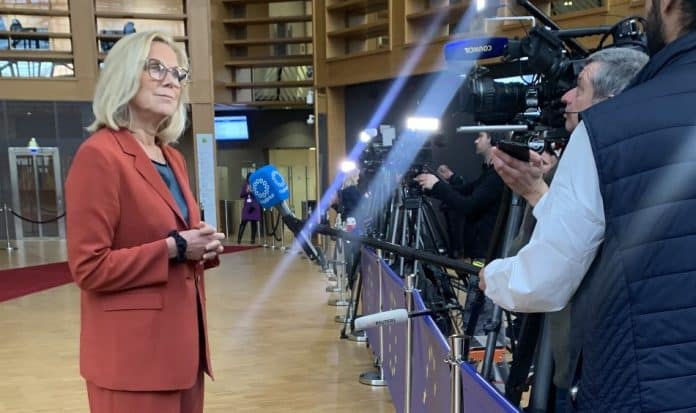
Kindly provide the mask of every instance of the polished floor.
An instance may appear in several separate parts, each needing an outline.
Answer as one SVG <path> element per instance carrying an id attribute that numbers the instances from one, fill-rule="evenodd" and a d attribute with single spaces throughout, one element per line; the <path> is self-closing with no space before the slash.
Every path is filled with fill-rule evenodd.
<path id="1" fill-rule="evenodd" d="M 333 318 L 344 309 L 327 306 L 326 277 L 306 259 L 267 248 L 222 255 L 221 267 L 207 272 L 208 315 L 215 381 L 206 380 L 206 413 L 273 412 L 394 412 L 388 389 L 365 386 L 358 382 L 358 374 L 371 369 L 371 354 L 365 345 L 339 339 L 340 326 Z M 79 292 L 74 283 L 0 303 L 0 412 L 23 413 L 88 412 L 84 382 L 78 373 Z M 64 243 L 60 241 L 27 242 L 19 243 L 19 249 L 10 252 L 0 249 L 0 269 L 54 262 L 65 260 Z"/>

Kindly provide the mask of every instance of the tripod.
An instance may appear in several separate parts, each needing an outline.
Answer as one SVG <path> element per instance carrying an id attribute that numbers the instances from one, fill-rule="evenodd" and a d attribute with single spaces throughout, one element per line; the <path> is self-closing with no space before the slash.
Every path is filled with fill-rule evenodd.
<path id="1" fill-rule="evenodd" d="M 431 251 L 441 254 L 445 254 L 447 250 L 446 242 L 442 235 L 444 233 L 437 220 L 435 212 L 431 202 L 417 190 L 407 184 L 402 183 L 392 199 L 389 225 L 387 231 L 389 235 L 389 241 L 399 245 L 427 251 Z M 401 257 L 399 261 L 399 274 L 405 274 L 406 268 L 405 258 Z M 413 272 L 418 273 L 418 262 L 416 259 L 413 264 Z"/>
<path id="2" fill-rule="evenodd" d="M 534 382 L 528 410 L 539 413 L 545 412 L 551 383 L 552 365 L 548 327 L 546 328 L 543 314 L 525 314 L 520 317 L 521 325 L 519 337 L 512 337 L 510 342 L 513 359 L 511 365 L 503 364 L 503 369 L 496 372 L 505 382 L 505 395 L 512 404 L 519 405 L 522 393 L 526 389 L 527 379 L 532 364 L 536 359 Z M 488 254 L 488 263 L 494 256 L 507 257 L 513 255 L 512 242 L 519 230 L 523 217 L 525 204 L 520 196 L 506 188 L 501 201 L 501 206 Z M 495 350 L 502 323 L 503 309 L 495 304 L 492 316 L 486 326 L 487 338 L 481 374 L 489 382 L 495 378 L 493 372 Z M 473 309 L 467 327 L 467 334 L 473 334 L 486 298 L 482 291 L 476 287 Z M 496 251 L 503 251 L 499 255 Z"/>

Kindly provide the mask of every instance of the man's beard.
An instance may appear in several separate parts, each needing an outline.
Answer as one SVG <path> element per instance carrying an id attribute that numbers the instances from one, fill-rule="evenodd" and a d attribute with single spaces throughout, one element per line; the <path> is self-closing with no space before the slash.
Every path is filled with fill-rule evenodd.
<path id="1" fill-rule="evenodd" d="M 663 24 L 660 13 L 660 0 L 654 0 L 650 11 L 647 16 L 646 31 L 648 54 L 652 57 L 663 48 L 666 46 L 663 30 Z"/>

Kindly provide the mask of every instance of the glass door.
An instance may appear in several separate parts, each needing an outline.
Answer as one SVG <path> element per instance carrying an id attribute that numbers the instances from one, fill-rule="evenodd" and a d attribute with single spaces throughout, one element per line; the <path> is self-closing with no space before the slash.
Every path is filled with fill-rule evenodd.
<path id="1" fill-rule="evenodd" d="M 51 147 L 43 148 L 24 148 L 10 147 L 9 152 L 10 174 L 12 190 L 12 210 L 20 217 L 14 216 L 15 232 L 17 239 L 32 238 L 65 238 L 63 195 L 59 153 L 58 148 Z"/>

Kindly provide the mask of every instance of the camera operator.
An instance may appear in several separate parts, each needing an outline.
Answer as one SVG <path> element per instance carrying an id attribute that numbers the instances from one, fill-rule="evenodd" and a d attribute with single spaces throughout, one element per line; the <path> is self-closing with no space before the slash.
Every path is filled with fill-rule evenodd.
<path id="1" fill-rule="evenodd" d="M 440 210 L 445 219 L 447 235 L 449 242 L 448 255 L 452 258 L 457 259 L 462 257 L 463 249 L 463 239 L 465 231 L 465 219 L 445 204 L 441 202 Z M 456 174 L 446 165 L 443 164 L 438 166 L 437 173 L 449 183 L 454 185 L 459 184 L 464 184 L 464 180 L 461 176 Z"/>
<path id="2" fill-rule="evenodd" d="M 569 90 L 561 99 L 566 105 L 565 126 L 568 131 L 574 131 L 579 122 L 579 114 L 592 106 L 621 92 L 647 61 L 647 56 L 640 52 L 630 49 L 617 48 L 602 50 L 591 55 L 586 61 L 586 65 L 579 75 L 576 88 Z M 547 310 L 549 295 L 535 298 L 526 293 L 516 295 L 508 288 L 494 289 L 492 285 L 508 285 L 508 281 L 520 277 L 527 278 L 526 270 L 529 251 L 535 244 L 541 229 L 539 224 L 528 245 L 520 251 L 517 256 L 491 262 L 482 272 L 486 276 L 482 283 L 487 293 L 500 305 L 509 310 L 527 312 L 546 311 L 557 311 L 564 306 L 553 305 L 551 309 Z M 537 207 L 540 200 L 549 190 L 548 184 L 543 180 L 542 159 L 536 152 L 530 151 L 530 163 L 525 163 L 517 160 L 493 147 L 491 158 L 496 170 L 510 188 L 523 196 L 534 210 L 534 215 L 538 218 L 547 212 Z M 587 183 L 583 171 L 554 181 L 558 192 L 568 190 L 571 183 L 582 184 Z M 548 211 L 550 216 L 553 212 L 564 216 L 568 210 L 558 210 L 559 205 Z M 571 238 L 594 238 L 582 232 L 575 232 Z M 569 150 L 577 146 L 575 136 L 574 132 L 568 146 Z M 588 201 L 583 199 L 581 203 L 576 205 L 582 210 L 587 208 Z M 568 151 L 567 159 L 575 153 Z M 560 164 L 569 164 L 568 159 Z M 554 227 L 547 230 L 556 232 Z M 493 295 L 497 292 L 504 296 Z M 555 271 L 547 267 L 547 271 Z M 538 258 L 542 259 L 545 252 Z M 589 222 L 596 222 L 590 218 Z"/>
<path id="3" fill-rule="evenodd" d="M 648 45 L 651 59 L 622 94 L 583 112 L 583 121 L 575 131 L 549 191 L 540 199 L 534 211 L 539 221 L 532 239 L 540 259 L 543 248 L 544 262 L 539 259 L 527 262 L 525 271 L 536 275 L 523 280 L 515 274 L 503 281 L 486 276 L 492 295 L 534 311 L 561 309 L 573 295 L 571 331 L 571 375 L 576 392 L 570 392 L 577 411 L 690 411 L 696 406 L 696 361 L 691 354 L 696 344 L 692 329 L 696 318 L 696 295 L 692 294 L 696 258 L 693 254 L 696 224 L 692 217 L 696 194 L 691 176 L 696 175 L 696 152 L 692 146 L 696 114 L 696 2 L 692 0 L 647 0 L 646 5 Z"/>
<path id="4" fill-rule="evenodd" d="M 443 202 L 450 211 L 463 217 L 466 223 L 462 246 L 466 257 L 473 259 L 481 259 L 485 255 L 497 216 L 504 183 L 493 168 L 491 162 L 491 144 L 503 136 L 481 132 L 475 141 L 476 153 L 482 156 L 484 160 L 481 173 L 477 179 L 468 183 L 463 183 L 458 179 L 452 184 L 441 181 L 433 174 L 420 174 L 415 179 L 424 190 L 430 190 L 430 196 Z"/>
<path id="5" fill-rule="evenodd" d="M 587 60 L 585 68 L 578 77 L 577 87 L 564 94 L 561 101 L 566 105 L 565 120 L 565 128 L 571 133 L 579 123 L 578 114 L 592 105 L 621 92 L 635 75 L 647 62 L 647 55 L 631 49 L 615 48 L 602 50 L 593 54 Z M 501 164 L 500 172 L 502 177 L 511 188 L 524 196 L 529 201 L 522 227 L 516 241 L 522 245 L 529 241 L 535 221 L 530 208 L 537 204 L 538 199 L 531 195 L 548 191 L 549 174 L 544 170 L 543 174 L 546 179 L 541 178 L 542 171 L 536 168 L 543 169 L 534 158 L 530 164 L 512 162 L 504 153 L 494 152 L 493 161 L 497 169 Z M 547 318 L 550 326 L 551 344 L 555 368 L 553 382 L 556 388 L 556 413 L 567 411 L 566 407 L 570 382 L 568 370 L 569 366 L 568 354 L 570 319 L 570 305 L 560 311 L 549 313 Z M 495 279 L 512 279 L 514 273 L 525 271 L 523 253 L 519 256 L 492 262 L 482 273 L 489 284 Z M 494 301 L 504 307 L 516 310 L 516 301 L 510 308 L 508 302 L 499 299 L 490 288 L 485 291 Z M 518 173 L 516 180 L 510 180 L 507 168 L 511 168 Z M 539 259 L 543 259 L 543 251 Z M 530 278 L 538 276 L 530 274 Z"/>

